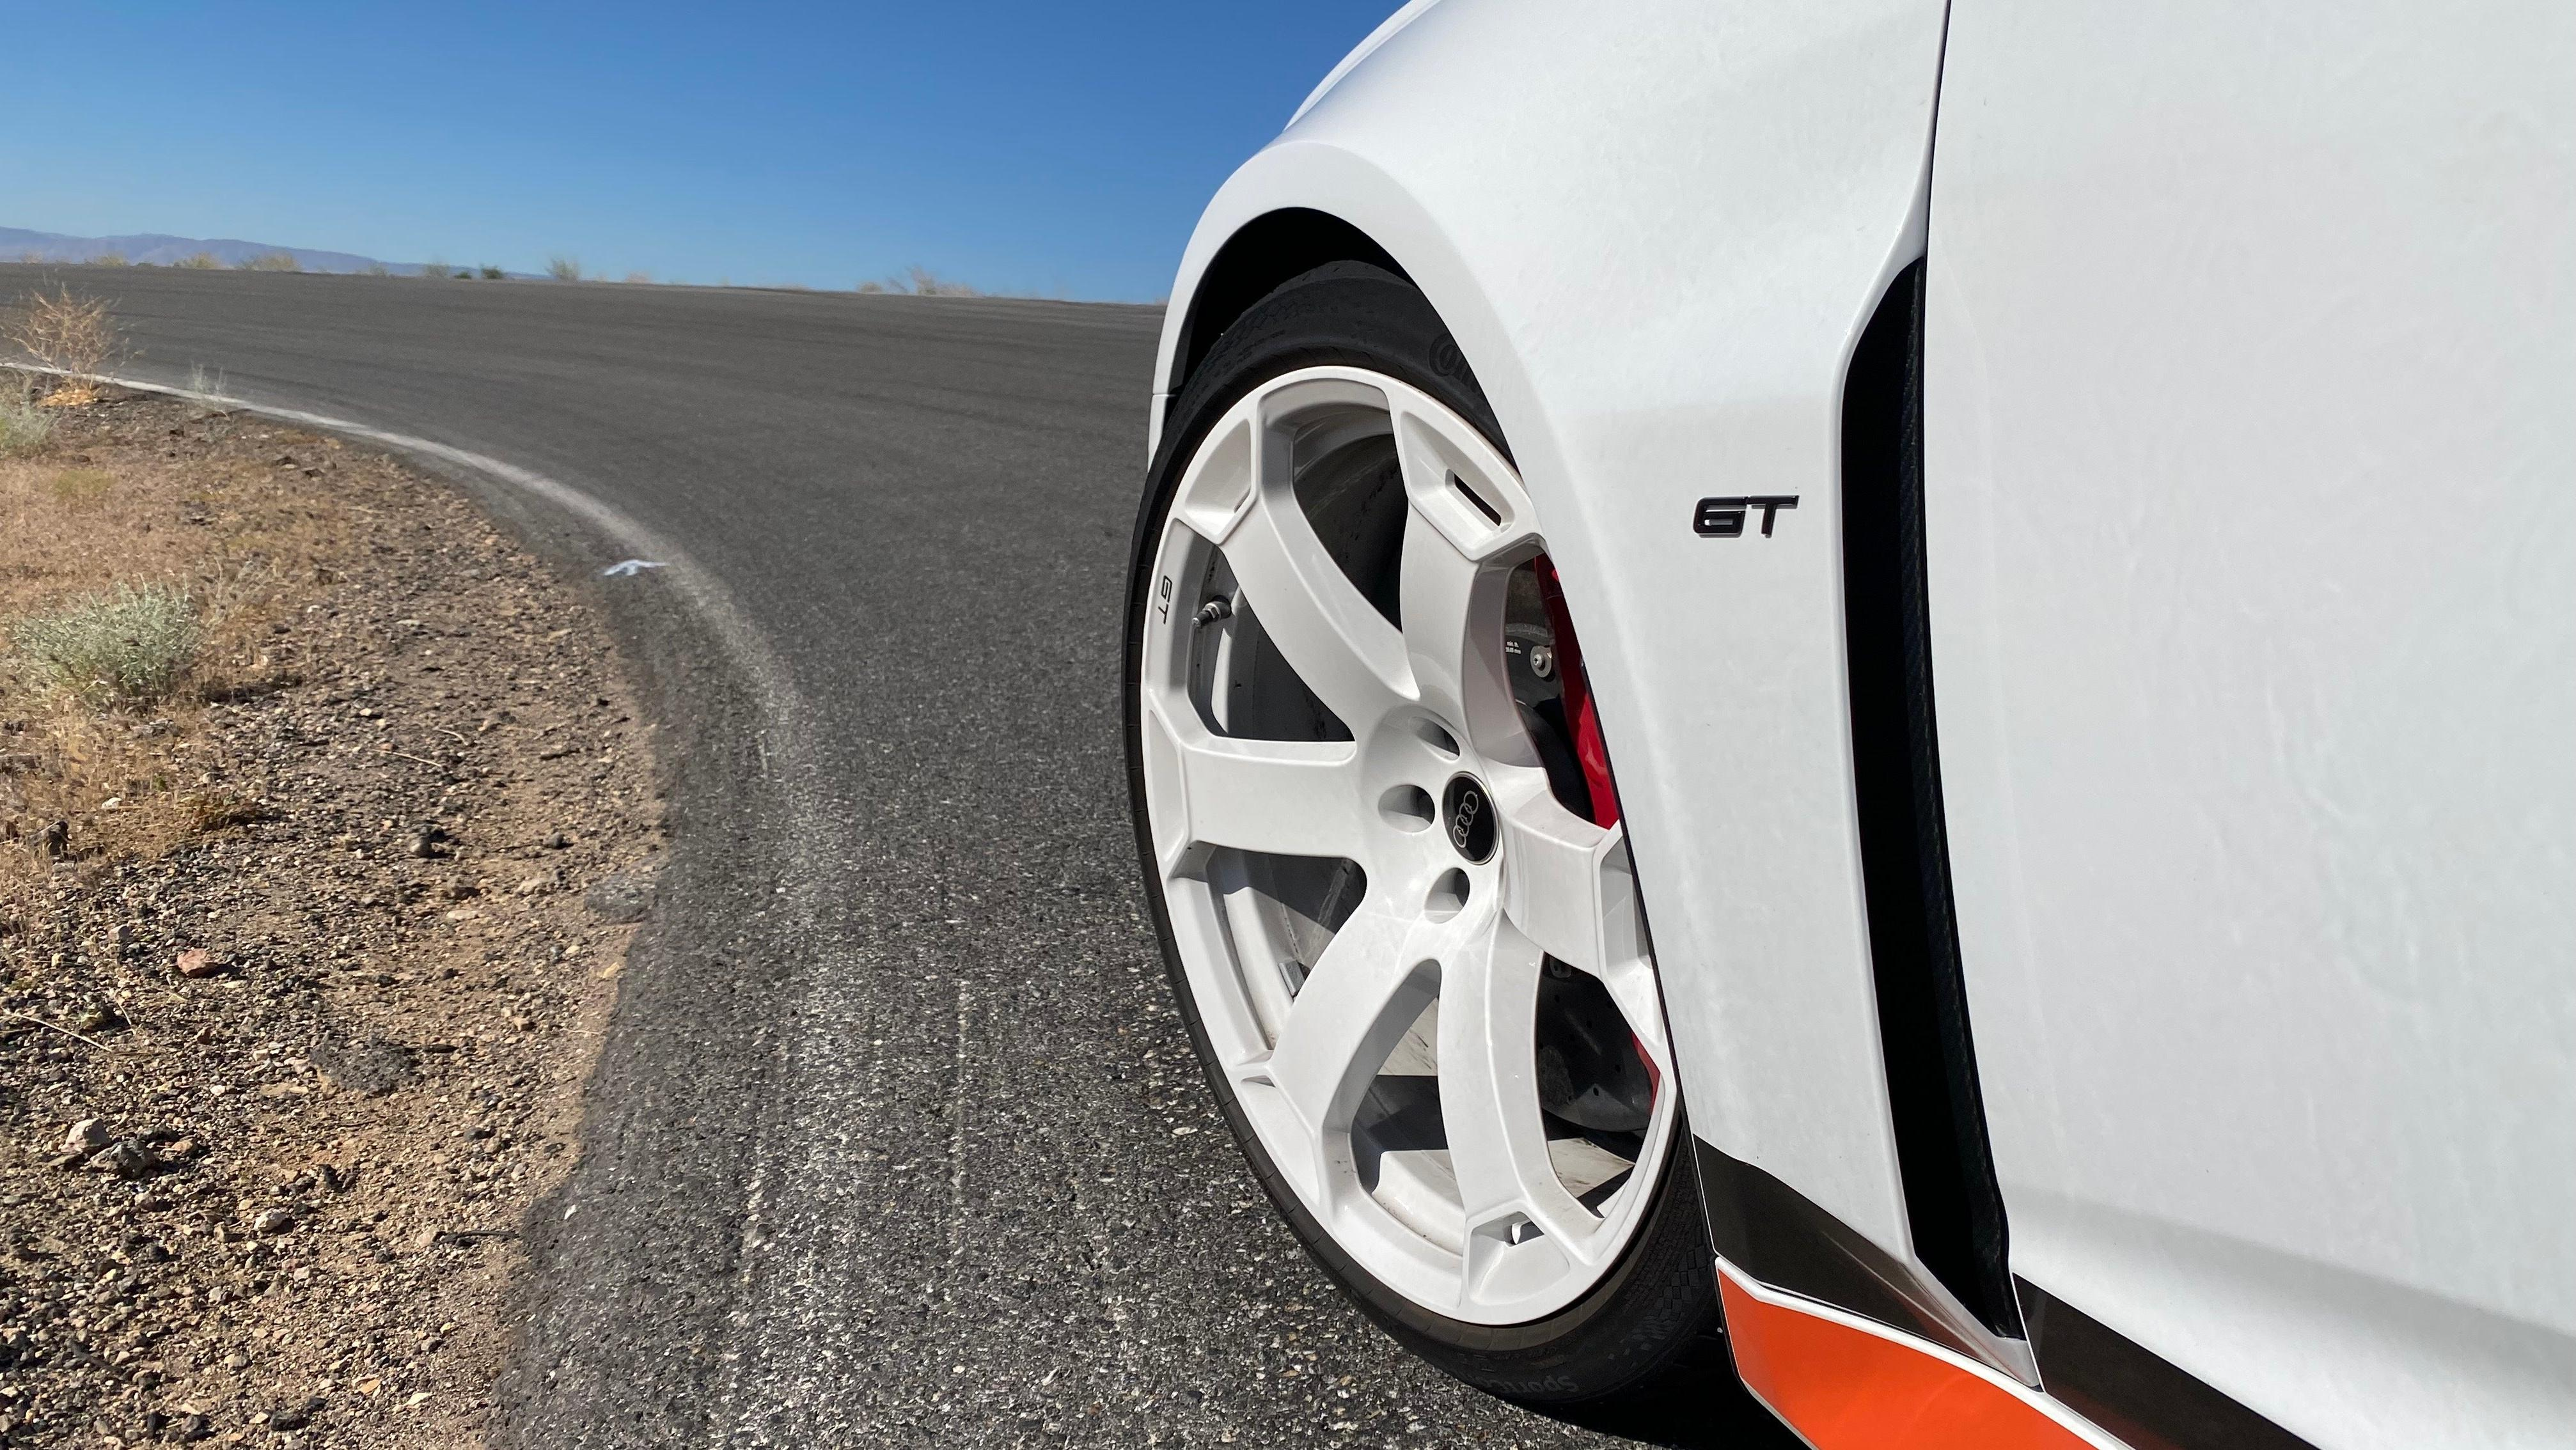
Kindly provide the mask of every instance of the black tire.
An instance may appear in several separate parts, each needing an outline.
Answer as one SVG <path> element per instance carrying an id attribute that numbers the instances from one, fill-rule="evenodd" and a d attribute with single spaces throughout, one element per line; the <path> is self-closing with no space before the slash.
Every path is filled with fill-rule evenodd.
<path id="1" fill-rule="evenodd" d="M 1565 1417 L 1635 1429 L 1634 1416 L 1681 1396 L 1699 1421 L 1749 1406 L 1727 1355 L 1687 1124 L 1678 1118 L 1652 1205 L 1621 1260 L 1582 1299 L 1543 1320 L 1508 1326 L 1478 1325 L 1428 1312 L 1373 1277 L 1341 1250 L 1298 1200 L 1260 1143 L 1215 1061 L 1177 951 L 1145 812 L 1139 712 L 1140 654 L 1153 558 L 1178 478 L 1211 425 L 1254 386 L 1293 370 L 1335 364 L 1369 368 L 1409 383 L 1445 403 L 1509 454 L 1493 412 L 1450 335 L 1419 290 L 1389 271 L 1344 261 L 1307 272 L 1267 295 L 1225 333 L 1170 407 L 1140 513 L 1129 580 L 1124 696 L 1131 798 L 1151 909 L 1178 1005 L 1223 1111 L 1259 1183 L 1318 1265 L 1379 1325 L 1417 1354 L 1472 1386 Z"/>

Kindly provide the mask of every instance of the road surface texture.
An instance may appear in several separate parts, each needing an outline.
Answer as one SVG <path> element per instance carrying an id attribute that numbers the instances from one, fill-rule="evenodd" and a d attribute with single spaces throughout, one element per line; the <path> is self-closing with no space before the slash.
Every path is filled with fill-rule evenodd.
<path id="1" fill-rule="evenodd" d="M 1163 984 L 1134 869 L 1116 711 L 1121 578 L 1139 485 L 1156 309 L 1024 301 L 0 266 L 0 301 L 49 276 L 116 300 L 138 379 L 210 387 L 499 460 L 507 474 L 429 456 L 601 597 L 656 709 L 674 836 L 653 919 L 634 951 L 586 1112 L 583 1161 L 564 1195 L 537 1212 L 523 1352 L 499 1389 L 499 1441 L 516 1446 L 987 1445 L 1573 1445 L 1614 1443 L 1472 1392 L 1416 1363 L 1343 1303 L 1270 1213 L 1214 1113 Z M 627 557 L 668 565 L 603 578 Z"/>

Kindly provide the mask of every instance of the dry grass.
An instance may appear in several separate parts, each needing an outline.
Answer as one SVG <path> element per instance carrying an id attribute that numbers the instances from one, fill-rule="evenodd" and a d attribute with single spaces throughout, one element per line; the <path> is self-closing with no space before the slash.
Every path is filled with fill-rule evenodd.
<path id="1" fill-rule="evenodd" d="M 916 265 L 908 268 L 904 274 L 877 281 L 862 281 L 855 290 L 863 294 L 906 294 L 922 296 L 944 296 L 971 297 L 983 295 L 979 290 L 967 284 L 944 279 L 924 267 Z"/>
<path id="2" fill-rule="evenodd" d="M 256 800 L 226 790 L 212 790 L 203 792 L 183 792 L 177 798 L 179 812 L 189 830 L 196 834 L 212 834 L 275 819 L 277 813 L 270 807 Z"/>
<path id="3" fill-rule="evenodd" d="M 916 265 L 908 269 L 906 278 L 914 294 L 925 296 L 978 296 L 978 290 L 967 284 L 941 279 L 924 267 Z"/>
<path id="4" fill-rule="evenodd" d="M 0 339 L 38 364 L 67 375 L 48 384 L 39 401 L 50 408 L 88 404 L 96 394 L 90 381 L 121 354 L 118 331 L 106 300 L 75 296 L 66 286 L 49 295 L 41 289 L 28 293 L 0 325 Z"/>
<path id="5" fill-rule="evenodd" d="M 201 362 L 193 362 L 190 367 L 186 391 L 205 397 L 222 397 L 226 391 L 226 377 L 221 369 L 210 370 Z M 205 417 L 209 411 L 203 403 L 196 403 L 195 417 Z"/>
<path id="6" fill-rule="evenodd" d="M 122 253 L 111 251 L 98 254 L 88 259 L 86 265 L 114 268 L 129 266 L 129 259 Z"/>
<path id="7" fill-rule="evenodd" d="M 583 280 L 583 269 L 578 259 L 567 255 L 558 255 L 549 258 L 546 269 L 548 276 L 554 280 L 565 282 L 577 282 Z"/>
<path id="8" fill-rule="evenodd" d="M 242 821 L 249 804 L 210 790 L 198 741 L 210 702 L 252 697 L 290 681 L 308 669 L 275 632 L 349 567 L 359 520 L 335 505 L 304 469 L 340 467 L 340 445 L 220 414 L 190 422 L 182 439 L 158 427 L 123 438 L 108 427 L 121 404 L 111 398 L 62 412 L 52 448 L 0 465 L 0 640 L 14 646 L 0 663 L 0 902 L 45 876 L 47 823 L 61 820 L 82 859 L 145 858 Z M 186 668 L 167 672 L 154 699 L 148 669 L 107 690 L 84 686 L 104 673 L 57 658 L 67 616 L 108 618 L 106 659 L 115 660 L 125 635 L 114 627 L 120 593 L 158 599 L 143 612 L 174 625 L 173 600 L 188 600 Z M 85 464 L 63 457 L 75 441 Z"/>
<path id="9" fill-rule="evenodd" d="M 224 264 L 210 252 L 200 251 L 191 254 L 171 264 L 177 268 L 195 270 L 221 270 Z"/>
<path id="10" fill-rule="evenodd" d="M 250 258 L 239 265 L 241 270 L 264 272 L 300 273 L 303 269 L 300 263 L 292 254 L 282 251 L 277 251 Z"/>

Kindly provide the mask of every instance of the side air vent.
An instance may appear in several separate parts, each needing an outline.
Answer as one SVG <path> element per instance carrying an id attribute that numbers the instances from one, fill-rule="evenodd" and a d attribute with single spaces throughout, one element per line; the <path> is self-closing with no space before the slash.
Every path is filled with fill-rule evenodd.
<path id="1" fill-rule="evenodd" d="M 1845 382 L 1842 421 L 1843 552 L 1851 725 L 1867 913 L 1885 1064 L 1905 1196 L 1917 1256 L 1966 1308 L 1996 1334 L 2017 1339 L 2024 1333 L 2006 1265 L 2006 1227 L 1988 1142 L 1965 997 L 1946 845 L 1929 631 L 1922 479 L 1922 261 L 1915 262 L 1891 283 L 1855 350 Z"/>

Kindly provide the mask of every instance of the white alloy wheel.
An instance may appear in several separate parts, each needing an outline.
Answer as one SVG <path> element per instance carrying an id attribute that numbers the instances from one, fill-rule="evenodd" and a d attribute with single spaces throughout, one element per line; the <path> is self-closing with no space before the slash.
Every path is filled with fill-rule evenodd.
<path id="1" fill-rule="evenodd" d="M 1217 420 L 1184 470 L 1154 549 L 1138 691 L 1147 831 L 1184 976 L 1212 1052 L 1262 1150 L 1307 1212 L 1361 1268 L 1424 1310 L 1477 1325 L 1522 1324 L 1566 1308 L 1602 1278 L 1638 1231 L 1675 1133 L 1670 1054 L 1623 831 L 1566 802 L 1565 748 L 1522 687 L 1549 674 L 1540 523 L 1511 465 L 1453 410 L 1405 382 L 1354 367 L 1314 367 L 1261 383 Z"/>

